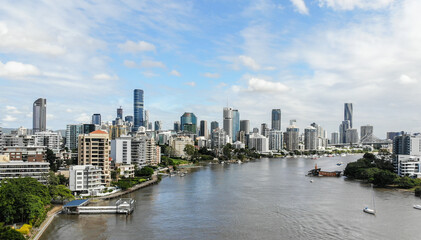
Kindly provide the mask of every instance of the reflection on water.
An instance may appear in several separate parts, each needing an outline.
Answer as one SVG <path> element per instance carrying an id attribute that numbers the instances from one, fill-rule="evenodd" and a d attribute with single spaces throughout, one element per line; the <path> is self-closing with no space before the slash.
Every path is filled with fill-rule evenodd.
<path id="1" fill-rule="evenodd" d="M 324 170 L 342 170 L 348 161 L 352 161 L 361 156 L 348 156 L 346 157 L 323 158 L 316 160 L 295 158 L 283 159 L 262 159 L 243 164 L 210 165 L 200 169 L 195 169 L 184 177 L 164 178 L 161 183 L 138 191 L 129 195 L 137 200 L 135 212 L 130 216 L 116 215 L 59 215 L 45 232 L 42 239 L 159 239 L 322 239 L 417 239 L 421 233 L 418 223 L 421 219 L 421 211 L 412 209 L 412 205 L 421 201 L 410 193 L 381 189 L 374 189 L 377 212 L 376 216 L 364 214 L 361 209 L 371 202 L 372 191 L 369 185 L 341 178 L 315 177 L 311 178 L 304 175 L 316 164 Z M 341 167 L 335 166 L 338 161 L 345 162 Z"/>

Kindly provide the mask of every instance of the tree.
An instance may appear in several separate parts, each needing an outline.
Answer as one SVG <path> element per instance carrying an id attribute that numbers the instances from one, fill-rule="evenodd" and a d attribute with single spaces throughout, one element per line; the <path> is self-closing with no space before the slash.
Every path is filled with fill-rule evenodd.
<path id="1" fill-rule="evenodd" d="M 144 167 L 139 170 L 138 169 L 135 171 L 135 175 L 137 176 L 144 177 L 149 177 L 147 178 L 151 177 L 154 172 L 154 170 L 152 168 L 148 167 Z"/>
<path id="2" fill-rule="evenodd" d="M 184 152 L 190 157 L 188 158 L 192 160 L 194 158 L 195 154 L 197 151 L 197 150 L 193 145 L 187 144 L 184 149 Z"/>
<path id="3" fill-rule="evenodd" d="M 376 156 L 372 153 L 365 153 L 363 156 L 363 158 L 373 160 L 377 159 L 376 158 Z"/>
<path id="4" fill-rule="evenodd" d="M 56 177 L 58 177 L 59 183 L 61 185 L 63 185 L 68 186 L 69 182 L 69 179 L 64 176 L 65 175 L 60 174 Z"/>
<path id="5" fill-rule="evenodd" d="M 62 185 L 55 185 L 53 186 L 49 186 L 49 192 L 52 199 L 59 201 L 70 200 L 74 199 L 74 197 L 71 192 L 66 186 Z"/>
<path id="6" fill-rule="evenodd" d="M 49 161 L 50 165 L 50 170 L 56 172 L 58 170 L 59 166 L 57 166 L 56 160 L 56 156 L 52 150 L 47 148 L 46 153 L 46 159 L 48 163 Z"/>
<path id="7" fill-rule="evenodd" d="M 25 237 L 19 232 L 12 228 L 8 226 L 4 226 L 4 223 L 0 223 L 0 239 L 15 240 L 25 240 Z"/>
<path id="8" fill-rule="evenodd" d="M 224 158 L 228 160 L 231 159 L 231 144 L 227 143 L 229 144 L 226 144 L 223 148 L 222 153 L 223 151 Z"/>
<path id="9" fill-rule="evenodd" d="M 386 170 L 380 170 L 380 171 L 374 174 L 373 184 L 377 185 L 382 187 L 393 183 L 395 180 L 397 176 L 396 174 Z"/>

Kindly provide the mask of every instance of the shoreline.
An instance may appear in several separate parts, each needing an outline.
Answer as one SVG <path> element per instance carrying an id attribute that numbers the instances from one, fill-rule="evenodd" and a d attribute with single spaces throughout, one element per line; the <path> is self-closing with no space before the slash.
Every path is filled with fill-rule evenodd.
<path id="1" fill-rule="evenodd" d="M 38 240 L 43 234 L 48 227 L 50 225 L 54 218 L 56 216 L 61 212 L 62 208 L 63 205 L 57 205 L 59 206 L 55 206 L 53 209 L 48 212 L 47 211 L 47 216 L 45 220 L 44 220 L 36 231 L 34 231 L 35 235 L 30 237 L 29 239 L 36 240 Z"/>
<path id="2" fill-rule="evenodd" d="M 123 191 L 100 197 L 95 197 L 91 199 L 100 200 L 108 200 L 119 197 L 126 194 L 133 192 L 137 190 L 148 186 L 154 184 L 158 182 L 158 178 L 157 175 L 153 175 L 151 180 L 138 184 L 134 186 Z"/>

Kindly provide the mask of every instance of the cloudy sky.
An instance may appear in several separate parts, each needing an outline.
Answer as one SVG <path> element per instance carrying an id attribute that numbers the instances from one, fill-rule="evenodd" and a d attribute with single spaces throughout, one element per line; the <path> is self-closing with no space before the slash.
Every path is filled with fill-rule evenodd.
<path id="1" fill-rule="evenodd" d="M 101 113 L 103 120 L 113 120 L 117 107 L 122 106 L 126 115 L 133 115 L 133 89 L 140 88 L 145 91 L 145 108 L 149 110 L 151 120 L 161 120 L 166 129 L 186 111 L 195 113 L 199 120 L 222 121 L 222 108 L 228 105 L 240 110 L 240 119 L 250 119 L 253 128 L 264 122 L 270 123 L 271 108 L 282 108 L 282 129 L 286 127 L 290 119 L 297 119 L 297 125 L 302 128 L 315 121 L 330 132 L 336 131 L 343 118 L 343 104 L 351 101 L 354 105 L 354 125 L 372 124 L 378 137 L 384 138 L 386 131 L 420 131 L 421 49 L 421 0 L 276 0 L 146 1 L 130 0 L 112 1 L 5 1 L 0 4 L 0 126 L 5 128 L 24 126 L 32 129 L 32 103 L 39 97 L 47 98 L 47 128 L 64 130 L 67 123 L 89 122 L 93 113 Z"/>

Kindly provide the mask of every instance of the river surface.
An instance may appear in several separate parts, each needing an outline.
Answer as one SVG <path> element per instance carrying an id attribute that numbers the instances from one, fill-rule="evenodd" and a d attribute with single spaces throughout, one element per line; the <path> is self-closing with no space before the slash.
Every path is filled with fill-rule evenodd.
<path id="1" fill-rule="evenodd" d="M 261 159 L 241 164 L 210 165 L 197 169 L 193 169 L 186 176 L 166 177 L 159 184 L 144 188 L 129 195 L 137 200 L 135 212 L 128 217 L 121 215 L 58 215 L 40 239 L 53 239 L 66 240 L 85 239 L 89 240 L 102 239 L 421 239 L 421 211 L 411 208 L 415 204 L 421 204 L 421 200 L 410 193 L 396 190 L 372 189 L 369 185 L 356 181 L 348 180 L 344 177 L 305 177 L 308 170 L 314 167 L 315 163 L 324 170 L 343 170 L 347 162 L 356 160 L 362 155 L 354 155 L 345 157 L 321 158 L 316 160 L 300 158 L 283 158 Z M 363 207 L 372 205 L 373 194 L 377 212 L 375 216 L 363 213 Z M 335 164 L 341 161 L 346 163 L 339 167 Z"/>

